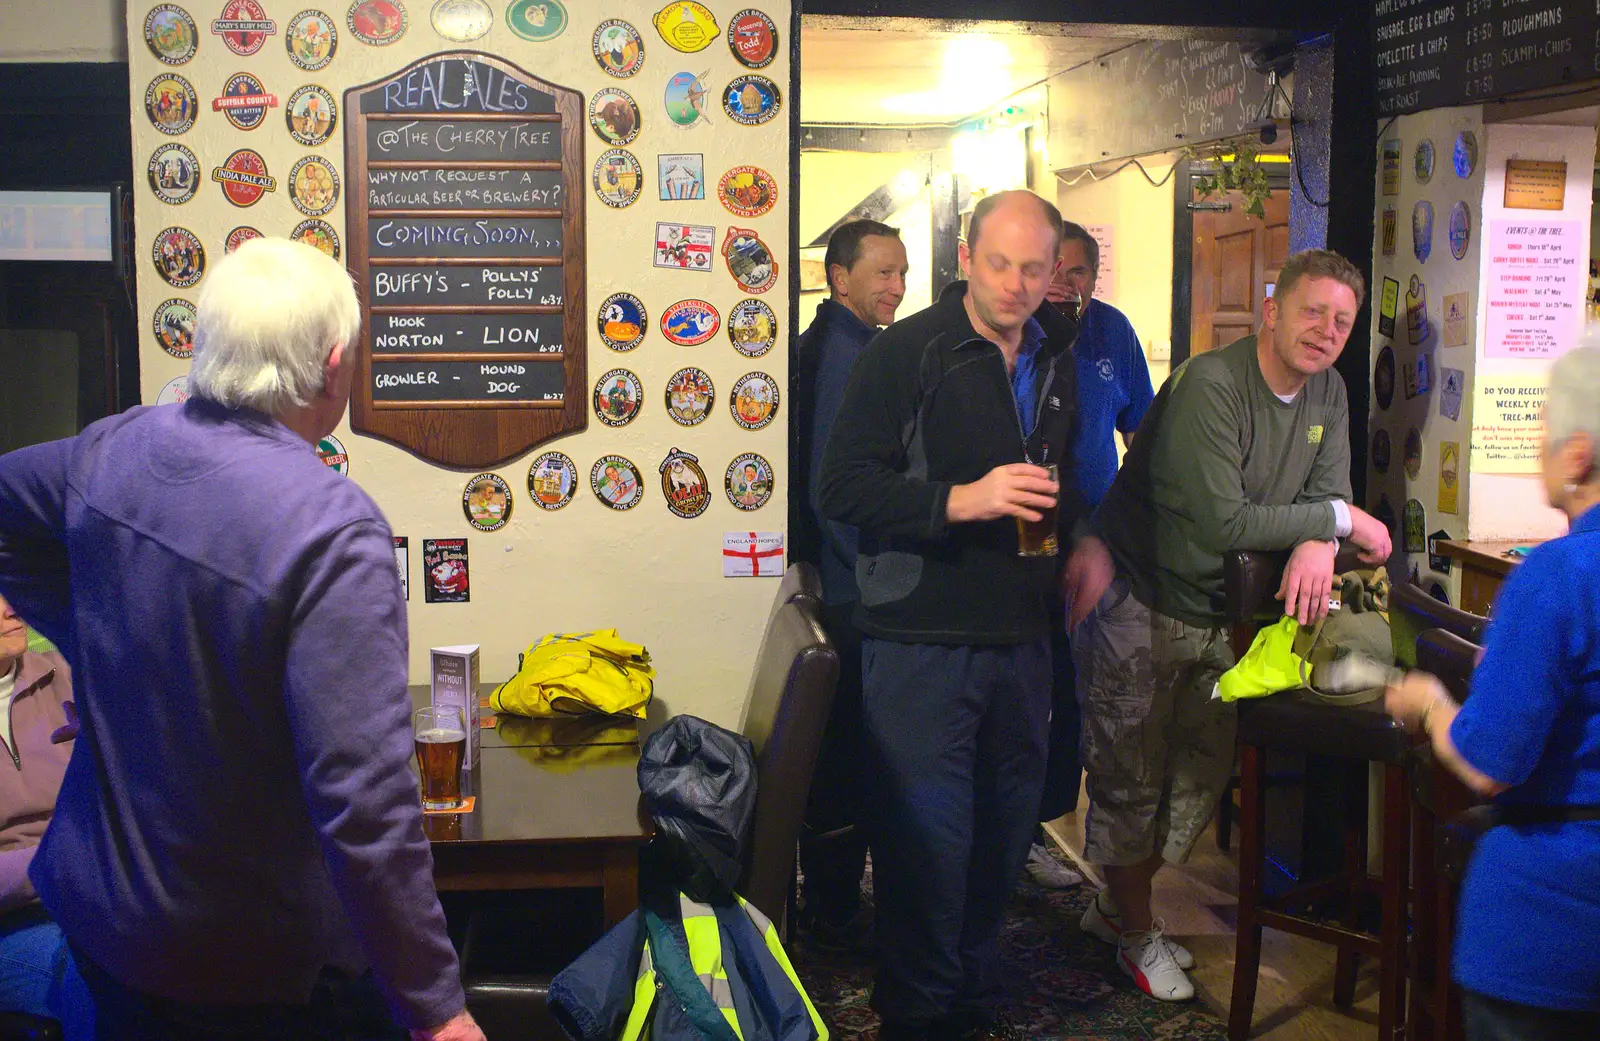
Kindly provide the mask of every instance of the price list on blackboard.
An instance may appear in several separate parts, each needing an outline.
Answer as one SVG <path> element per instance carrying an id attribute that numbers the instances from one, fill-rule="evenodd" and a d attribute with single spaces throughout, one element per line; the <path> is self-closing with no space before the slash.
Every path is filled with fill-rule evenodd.
<path id="1" fill-rule="evenodd" d="M 1527 91 L 1593 78 L 1600 69 L 1599 14 L 1594 0 L 1374 0 L 1374 50 L 1379 114 L 1389 116 L 1427 109 L 1488 101 Z"/>
<path id="2" fill-rule="evenodd" d="M 383 81 L 350 91 L 345 102 L 354 116 L 346 129 L 352 190 L 349 211 L 351 266 L 361 291 L 365 341 L 363 383 L 352 423 L 415 448 L 434 436 L 439 420 L 419 418 L 423 412 L 537 410 L 546 413 L 527 422 L 523 447 L 582 425 L 583 346 L 582 299 L 582 192 L 572 192 L 581 158 L 581 94 L 551 86 L 490 55 L 462 53 L 432 56 Z M 477 459 L 475 449 L 461 449 L 451 461 Z"/>

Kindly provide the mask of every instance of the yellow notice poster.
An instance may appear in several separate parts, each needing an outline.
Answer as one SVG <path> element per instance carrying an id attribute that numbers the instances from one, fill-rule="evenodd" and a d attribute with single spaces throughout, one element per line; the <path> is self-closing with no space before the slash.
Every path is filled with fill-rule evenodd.
<path id="1" fill-rule="evenodd" d="M 1548 161 L 1508 159 L 1504 182 L 1504 206 L 1508 209 L 1561 210 L 1564 206 L 1567 166 L 1564 161 Z"/>
<path id="2" fill-rule="evenodd" d="M 1472 417 L 1471 468 L 1473 473 L 1516 474 L 1538 473 L 1540 469 L 1541 413 L 1546 391 L 1544 384 L 1525 377 L 1489 378 L 1477 383 Z"/>
<path id="3" fill-rule="evenodd" d="M 1439 512 L 1453 515 L 1458 513 L 1460 447 L 1459 442 L 1447 442 L 1440 443 L 1440 465 L 1437 507 Z"/>

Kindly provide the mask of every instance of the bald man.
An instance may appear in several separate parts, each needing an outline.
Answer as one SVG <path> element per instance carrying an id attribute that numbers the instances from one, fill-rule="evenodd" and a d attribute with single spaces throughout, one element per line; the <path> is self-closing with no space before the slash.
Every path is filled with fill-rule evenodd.
<path id="1" fill-rule="evenodd" d="M 1055 544 L 1069 545 L 1081 512 L 1070 480 L 1060 486 L 1046 467 L 1071 475 L 1076 406 L 1073 323 L 1057 321 L 1047 330 L 1037 319 L 1059 252 L 1063 226 L 1056 207 L 1028 192 L 1007 192 L 979 201 L 959 258 L 968 280 L 951 284 L 932 307 L 899 321 L 871 341 L 854 367 L 824 454 L 817 500 L 826 517 L 859 529 L 857 627 L 863 634 L 863 701 L 870 776 L 879 964 L 873 1002 L 883 1021 L 883 1040 L 1014 1037 L 996 957 L 999 928 L 1010 893 L 1028 854 L 1043 778 L 1051 696 L 1050 611 L 1060 597 L 1086 612 L 1113 577 L 1110 556 L 1098 539 L 1082 538 L 1063 568 L 1064 555 L 1020 556 L 1018 520 L 1040 522 L 1041 511 L 1059 505 Z"/>

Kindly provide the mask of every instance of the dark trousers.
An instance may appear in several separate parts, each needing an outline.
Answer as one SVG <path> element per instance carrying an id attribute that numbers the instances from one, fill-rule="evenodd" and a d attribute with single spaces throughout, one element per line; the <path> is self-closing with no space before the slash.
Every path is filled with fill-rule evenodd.
<path id="1" fill-rule="evenodd" d="M 74 948 L 73 955 L 95 1005 L 96 1038 L 100 1041 L 346 1041 L 405 1041 L 408 1034 L 394 1024 L 370 973 L 356 979 L 334 969 L 325 969 L 316 983 L 309 1001 L 303 1005 L 273 1004 L 194 1003 L 144 994 L 120 983 Z"/>
<path id="2" fill-rule="evenodd" d="M 825 606 L 822 622 L 839 655 L 839 675 L 834 701 L 815 766 L 800 843 L 800 863 L 804 879 L 803 894 L 808 912 L 834 922 L 846 922 L 858 911 L 868 846 L 868 827 L 864 811 L 867 780 L 862 713 L 862 637 L 850 622 L 855 603 Z"/>
<path id="3" fill-rule="evenodd" d="M 1063 618 L 1052 619 L 1051 651 L 1052 673 L 1052 700 L 1046 771 L 1038 816 L 1039 822 L 1048 822 L 1076 810 L 1083 776 L 1079 747 L 1081 719 L 1076 690 L 1076 671 Z"/>
<path id="4" fill-rule="evenodd" d="M 873 850 L 878 966 L 873 1004 L 886 1024 L 929 1024 L 962 1009 L 994 1010 L 1007 999 L 997 964 L 998 935 L 1010 894 L 1026 859 L 1035 825 L 1044 770 L 1050 695 L 1050 649 L 1047 641 L 1013 646 L 977 647 L 897 643 L 869 638 L 864 641 L 864 716 L 873 789 Z"/>
<path id="5" fill-rule="evenodd" d="M 1600 1012 L 1590 1012 L 1549 1009 L 1506 1001 L 1463 989 L 1461 995 L 1464 1034 L 1468 1041 L 1573 1041 L 1600 1038 Z M 1589 942 L 1576 937 L 1574 942 Z"/>

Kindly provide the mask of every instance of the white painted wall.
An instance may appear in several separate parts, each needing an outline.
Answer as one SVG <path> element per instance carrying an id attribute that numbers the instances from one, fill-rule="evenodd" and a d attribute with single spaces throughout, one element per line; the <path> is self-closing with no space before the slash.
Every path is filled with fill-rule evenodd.
<path id="1" fill-rule="evenodd" d="M 122 62 L 128 59 L 124 22 L 127 5 L 125 0 L 3 0 L 0 4 L 0 62 Z M 193 12 L 198 21 L 201 12 Z"/>

